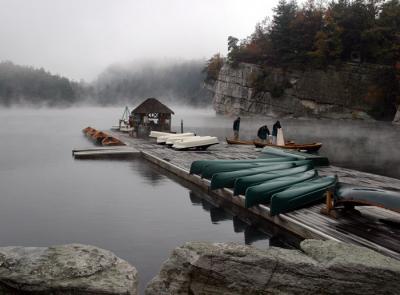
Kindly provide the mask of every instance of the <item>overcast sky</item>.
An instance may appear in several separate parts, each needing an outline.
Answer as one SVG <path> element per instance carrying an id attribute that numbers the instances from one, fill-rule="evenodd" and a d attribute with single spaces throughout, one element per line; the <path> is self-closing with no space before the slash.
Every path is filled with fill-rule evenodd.
<path id="1" fill-rule="evenodd" d="M 239 38 L 243 38 L 251 34 L 257 22 L 272 14 L 272 9 L 279 0 L 268 1 L 264 0 L 98 0 L 0 0 L 0 60 L 10 60 L 18 64 L 42 67 L 54 73 L 78 80 L 82 78 L 89 81 L 95 78 L 104 68 L 113 63 L 120 63 L 145 58 L 181 58 L 185 59 L 200 58 L 207 58 L 217 52 L 226 54 L 228 36 L 233 35 Z"/>

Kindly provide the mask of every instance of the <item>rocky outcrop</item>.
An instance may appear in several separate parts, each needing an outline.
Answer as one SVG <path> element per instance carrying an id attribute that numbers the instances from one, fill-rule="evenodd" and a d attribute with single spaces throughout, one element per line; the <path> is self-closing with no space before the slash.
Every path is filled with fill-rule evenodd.
<path id="1" fill-rule="evenodd" d="M 214 93 L 213 102 L 214 108 L 218 114 L 229 115 L 241 115 L 246 116 L 259 115 L 301 117 L 316 117 L 362 119 L 389 117 L 393 118 L 395 111 L 392 104 L 388 102 L 388 93 L 386 84 L 392 84 L 392 68 L 384 66 L 360 64 L 344 64 L 339 68 L 329 67 L 325 70 L 310 69 L 305 71 L 284 69 L 272 67 L 262 68 L 256 65 L 241 63 L 236 69 L 226 64 L 222 67 L 216 81 L 206 87 Z"/>
<path id="2" fill-rule="evenodd" d="M 190 242 L 174 250 L 171 256 L 163 265 L 158 276 L 153 279 L 146 288 L 146 295 L 189 294 L 197 295 L 220 294 L 334 294 L 398 294 L 400 287 L 400 262 L 365 248 L 331 241 L 306 240 L 301 243 L 301 251 L 276 248 L 261 250 L 252 247 L 233 244 Z"/>
<path id="3" fill-rule="evenodd" d="M 47 247 L 0 247 L 0 294 L 20 294 L 24 292 L 38 294 L 74 294 L 78 295 L 95 294 L 132 295 L 137 294 L 137 270 L 125 261 L 117 257 L 111 252 L 96 247 L 78 244 L 70 244 L 61 246 Z"/>

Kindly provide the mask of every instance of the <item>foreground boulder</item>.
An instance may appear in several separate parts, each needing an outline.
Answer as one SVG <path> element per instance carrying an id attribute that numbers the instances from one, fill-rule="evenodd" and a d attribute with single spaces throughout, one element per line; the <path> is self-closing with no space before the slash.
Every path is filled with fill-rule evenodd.
<path id="1" fill-rule="evenodd" d="M 96 247 L 78 244 L 70 244 L 61 246 L 47 247 L 0 247 L 0 294 L 24 294 L 28 293 L 41 294 L 111 294 L 123 294 L 128 295 L 137 294 L 137 270 L 125 261 L 117 257 L 111 252 Z"/>
<path id="2" fill-rule="evenodd" d="M 163 265 L 158 275 L 147 285 L 146 295 L 187 294 L 225 294 L 363 294 L 399 294 L 400 286 L 400 262 L 365 248 L 331 241 L 305 240 L 300 244 L 303 251 L 274 248 L 262 250 L 247 246 L 232 244 L 193 242 L 188 243 L 174 250 L 171 256 Z"/>

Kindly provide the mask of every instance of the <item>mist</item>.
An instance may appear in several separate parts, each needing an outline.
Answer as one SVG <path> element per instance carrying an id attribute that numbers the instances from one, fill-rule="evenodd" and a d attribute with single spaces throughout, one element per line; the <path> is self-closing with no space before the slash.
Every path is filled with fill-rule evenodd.
<path id="1" fill-rule="evenodd" d="M 254 0 L 250 2 L 242 0 L 195 0 L 191 1 L 177 0 L 166 1 L 158 0 L 139 1 L 135 0 L 121 0 L 117 1 L 101 0 L 37 0 L 33 1 L 17 0 L 0 0 L 0 36 L 2 43 L 0 50 L 0 60 L 10 60 L 17 64 L 32 66 L 38 68 L 42 67 L 54 74 L 63 76 L 76 81 L 83 79 L 90 83 L 101 72 L 111 64 L 122 63 L 137 59 L 157 59 L 168 58 L 197 59 L 208 58 L 218 52 L 225 54 L 227 50 L 226 42 L 228 35 L 234 35 L 242 39 L 251 34 L 256 23 L 272 13 L 272 9 L 279 1 Z"/>

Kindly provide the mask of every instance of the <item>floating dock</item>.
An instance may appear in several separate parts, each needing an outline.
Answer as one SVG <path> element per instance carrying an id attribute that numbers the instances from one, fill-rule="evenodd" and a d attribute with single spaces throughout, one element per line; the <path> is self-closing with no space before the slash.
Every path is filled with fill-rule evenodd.
<path id="1" fill-rule="evenodd" d="M 400 260 L 400 214 L 376 207 L 356 207 L 358 214 L 347 214 L 335 219 L 320 213 L 325 204 L 320 203 L 312 206 L 276 216 L 269 216 L 270 208 L 266 205 L 259 205 L 245 210 L 247 210 L 262 220 L 267 220 L 303 238 L 329 239 L 357 244 L 370 248 Z M 111 132 L 113 136 L 125 143 L 127 147 L 139 153 L 146 159 L 184 179 L 196 185 L 202 190 L 213 197 L 225 200 L 240 207 L 244 208 L 244 196 L 233 196 L 233 192 L 229 189 L 221 189 L 212 191 L 209 189 L 210 181 L 189 173 L 191 163 L 196 160 L 231 159 L 256 159 L 260 154 L 260 150 L 251 146 L 219 144 L 211 147 L 206 151 L 176 151 L 165 146 L 158 145 L 150 140 L 137 139 L 117 132 Z M 319 175 L 337 175 L 341 182 L 397 191 L 400 191 L 400 180 L 391 178 L 333 166 L 317 167 Z"/>

